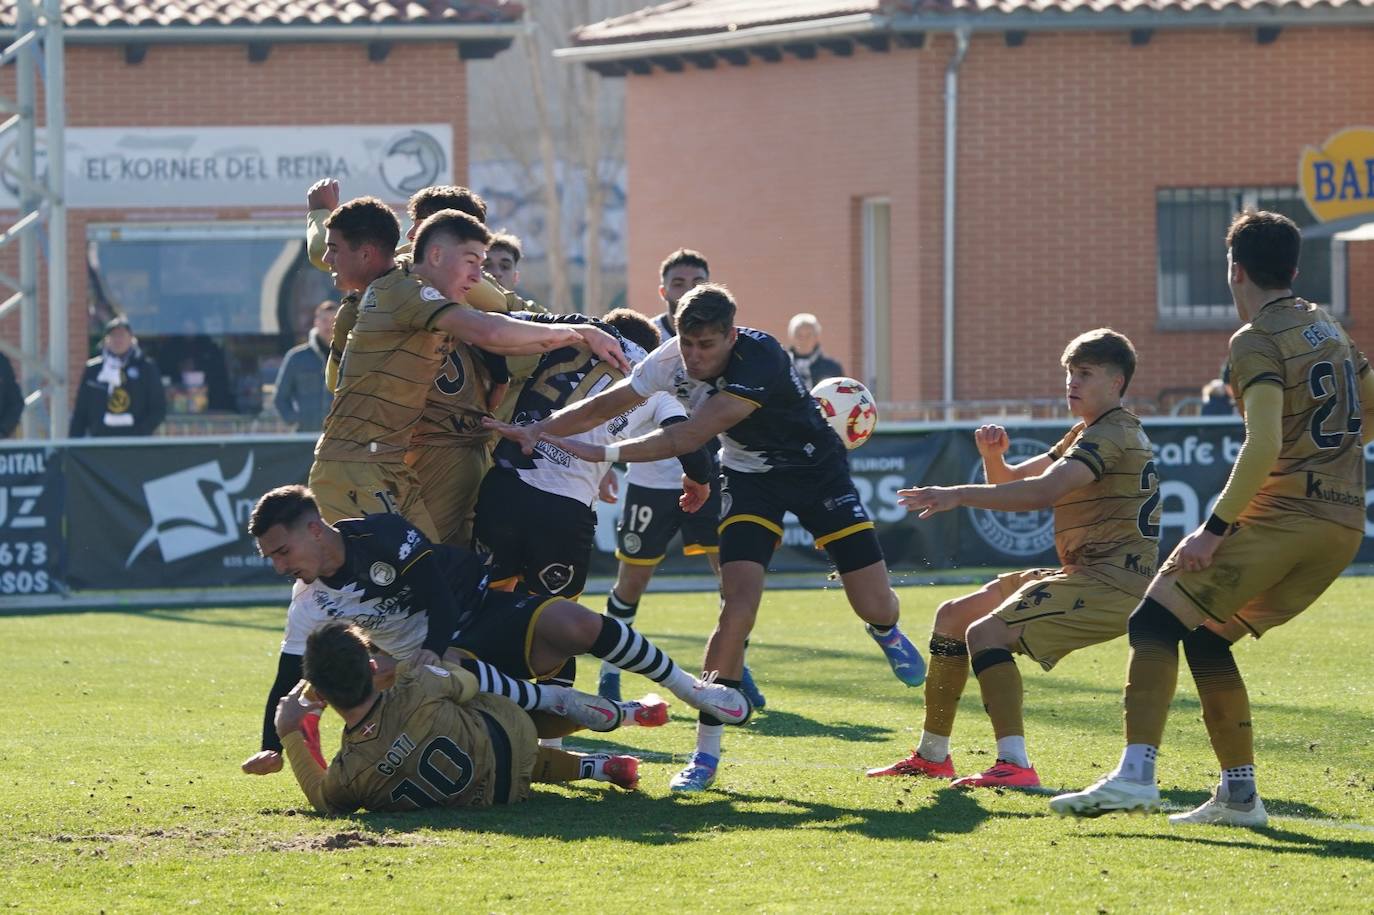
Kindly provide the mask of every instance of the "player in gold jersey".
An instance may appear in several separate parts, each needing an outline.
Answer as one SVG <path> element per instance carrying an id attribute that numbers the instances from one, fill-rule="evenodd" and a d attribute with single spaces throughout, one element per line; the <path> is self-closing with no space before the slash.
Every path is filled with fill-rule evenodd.
<path id="1" fill-rule="evenodd" d="M 1327 311 L 1292 294 L 1302 237 L 1294 222 L 1277 213 L 1249 210 L 1236 216 L 1228 232 L 1228 281 L 1238 314 L 1246 324 L 1230 339 L 1230 379 L 1242 403 L 1247 438 L 1208 522 L 1184 538 L 1157 574 L 1129 623 L 1130 659 L 1125 695 L 1126 748 L 1116 770 L 1087 789 L 1053 798 L 1051 808 L 1057 813 L 1091 817 L 1114 811 L 1150 811 L 1160 806 L 1154 766 L 1177 681 L 1179 644 L 1183 645 L 1222 775 L 1212 798 L 1194 810 L 1169 817 L 1171 822 L 1263 826 L 1268 818 L 1257 790 L 1248 694 L 1232 655 L 1231 644 L 1247 633 L 1256 637 L 1298 615 L 1317 598 L 1353 559 L 1364 537 L 1366 483 L 1362 440 L 1371 427 L 1374 383 L 1367 360 Z"/>
<path id="2" fill-rule="evenodd" d="M 454 338 L 502 355 L 536 352 L 583 341 L 614 363 L 627 364 L 616 341 L 595 328 L 525 322 L 457 305 L 481 278 L 480 268 L 490 236 L 485 227 L 468 214 L 446 209 L 427 218 L 416 235 L 414 264 L 396 266 L 393 254 L 400 227 L 391 211 L 375 198 L 360 198 L 338 208 L 327 220 L 327 259 L 342 288 L 365 286 L 357 319 L 346 344 L 337 393 L 317 447 L 309 481 L 326 522 L 382 511 L 396 511 L 434 540 L 436 529 L 422 498 L 416 476 L 405 460 L 413 428 L 420 419 L 429 390 Z"/>
<path id="3" fill-rule="evenodd" d="M 908 758 L 868 774 L 955 778 L 949 745 L 958 702 L 966 684 L 971 662 L 997 741 L 996 763 L 982 774 L 956 779 L 955 787 L 1036 787 L 1041 782 L 1027 755 L 1022 711 L 1023 687 L 1012 652 L 1025 654 L 1048 671 L 1069 652 L 1124 635 L 1129 614 L 1144 593 L 1157 563 L 1160 499 L 1151 446 L 1138 418 L 1121 406 L 1136 365 L 1135 349 L 1125 335 L 1099 328 L 1072 339 L 1062 356 L 1068 407 L 1079 422 L 1048 452 L 1012 467 L 1005 463 L 1009 439 L 1001 426 L 982 426 L 975 434 L 988 484 L 945 487 L 918 487 L 899 491 L 900 502 L 923 517 L 962 506 L 996 511 L 1029 511 L 1053 507 L 1056 549 L 1063 567 L 1003 574 L 979 590 L 938 607 L 930 644 L 930 664 L 925 685 L 926 713 L 921 742 Z"/>
<path id="4" fill-rule="evenodd" d="M 632 791 L 638 784 L 638 761 L 634 756 L 583 755 L 538 747 L 534 723 L 525 712 L 505 698 L 478 692 L 476 678 L 461 667 L 444 664 L 419 666 L 401 671 L 394 685 L 379 693 L 372 680 L 377 663 L 369 656 L 367 641 L 357 628 L 336 620 L 317 629 L 308 637 L 303 662 L 304 672 L 315 693 L 339 712 L 346 725 L 339 754 L 324 768 L 310 752 L 301 727 L 314 704 L 301 701 L 307 681 L 300 682 L 279 702 L 274 722 L 299 785 L 318 812 L 339 816 L 356 810 L 401 811 L 435 807 L 478 807 L 521 802 L 529 796 L 530 782 L 565 782 L 587 778 L 610 782 Z"/>

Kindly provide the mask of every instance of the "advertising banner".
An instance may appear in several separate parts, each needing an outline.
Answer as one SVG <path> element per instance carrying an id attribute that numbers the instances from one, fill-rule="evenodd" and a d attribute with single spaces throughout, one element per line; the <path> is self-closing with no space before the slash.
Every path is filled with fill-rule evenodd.
<path id="1" fill-rule="evenodd" d="M 374 124 L 370 125 L 70 128 L 65 131 L 66 203 L 74 208 L 116 208 L 236 206 L 301 206 L 305 187 L 324 177 L 340 178 L 348 196 L 374 195 L 389 203 L 403 203 L 418 189 L 453 181 L 453 130 L 451 124 Z M 0 174 L 0 208 L 14 208 L 19 189 L 7 171 Z M 17 148 L 13 140 L 0 147 L 0 164 L 16 169 Z M 47 166 L 42 146 L 38 151 L 40 171 Z"/>
<path id="2" fill-rule="evenodd" d="M 59 455 L 54 448 L 35 447 L 31 448 L 0 449 L 0 603 L 7 597 L 51 594 L 59 591 L 63 556 L 63 498 Z"/>
<path id="3" fill-rule="evenodd" d="M 305 483 L 313 454 L 308 442 L 260 440 L 240 443 L 80 447 L 67 450 L 67 546 L 71 558 L 65 578 L 71 590 L 141 590 L 271 584 L 280 581 L 245 530 L 254 504 L 264 491 L 288 483 Z"/>

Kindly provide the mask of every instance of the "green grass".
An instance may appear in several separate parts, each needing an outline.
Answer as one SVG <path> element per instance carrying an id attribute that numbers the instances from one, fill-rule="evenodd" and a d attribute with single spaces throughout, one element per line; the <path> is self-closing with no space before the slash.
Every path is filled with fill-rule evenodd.
<path id="1" fill-rule="evenodd" d="M 1042 794 L 955 791 L 931 781 L 863 778 L 862 769 L 903 757 L 920 734 L 921 693 L 899 685 L 836 591 L 773 591 L 766 596 L 750 658 L 770 705 L 746 728 L 728 730 L 719 791 L 672 797 L 665 786 L 693 742 L 693 720 L 678 703 L 669 726 L 573 741 L 583 747 L 624 747 L 645 757 L 641 792 L 539 786 L 528 804 L 490 810 L 323 819 L 309 813 L 289 773 L 254 779 L 238 772 L 238 763 L 256 749 L 262 703 L 275 668 L 283 608 L 10 616 L 4 619 L 9 690 L 0 731 L 0 905 L 26 911 L 323 910 L 584 911 L 1200 911 L 1370 911 L 1374 888 L 1374 725 L 1369 647 L 1374 641 L 1374 600 L 1366 580 L 1345 579 L 1299 621 L 1237 651 L 1252 693 L 1262 790 L 1274 822 L 1262 831 L 1170 827 L 1162 816 L 1071 821 L 1049 816 Z M 1122 640 L 1071 656 L 1050 675 L 1022 660 L 1031 753 L 1047 785 L 1079 788 L 1115 762 L 1120 748 L 1120 690 L 1127 646 Z M 1180 808 L 1202 800 L 1216 775 L 1194 692 L 1185 671 L 1160 762 L 1165 801 Z M 706 595 L 652 595 L 643 603 L 642 629 L 687 665 L 697 664 L 715 601 Z M 972 681 L 953 737 L 955 762 L 962 773 L 990 764 L 991 734 Z M 935 605 L 961 588 L 904 588 L 905 627 L 923 643 Z M 325 748 L 336 746 L 337 718 L 326 718 Z M 581 686 L 593 685 L 597 663 L 583 663 Z M 627 694 L 651 684 L 627 674 Z"/>

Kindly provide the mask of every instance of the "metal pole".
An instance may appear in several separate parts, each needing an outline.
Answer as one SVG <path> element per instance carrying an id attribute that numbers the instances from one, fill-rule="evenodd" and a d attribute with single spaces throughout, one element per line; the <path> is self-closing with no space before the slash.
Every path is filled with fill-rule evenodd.
<path id="1" fill-rule="evenodd" d="M 943 230 L 943 306 L 942 337 L 943 351 L 942 398 L 946 405 L 946 419 L 954 419 L 955 377 L 955 321 L 956 241 L 955 222 L 957 214 L 957 143 L 959 70 L 969 47 L 970 34 L 966 28 L 955 31 L 955 51 L 948 63 L 945 75 L 945 183 Z"/>
<path id="2" fill-rule="evenodd" d="M 65 98 L 64 35 L 60 0 L 43 0 L 46 29 L 44 48 L 45 59 L 46 181 L 48 201 L 48 255 L 49 383 L 48 413 L 51 439 L 67 436 L 69 418 L 69 333 L 67 211 L 65 197 Z M 87 329 L 82 325 L 80 332 L 84 338 Z"/>
<path id="3" fill-rule="evenodd" d="M 31 182 L 35 172 L 36 116 L 36 62 L 34 41 L 23 42 L 16 54 L 16 99 L 19 110 L 17 128 L 18 173 L 31 183 L 19 182 L 18 207 L 19 225 L 40 206 Z M 18 277 L 20 300 L 20 346 L 22 357 L 17 373 L 25 397 L 41 384 L 38 369 L 41 357 L 39 350 L 39 315 L 36 291 L 37 265 L 37 250 L 34 225 L 30 224 L 20 229 Z M 36 29 L 35 0 L 17 0 L 17 28 L 21 38 Z M 34 409 L 25 409 L 22 418 L 21 434 L 25 438 L 35 438 L 42 424 Z"/>

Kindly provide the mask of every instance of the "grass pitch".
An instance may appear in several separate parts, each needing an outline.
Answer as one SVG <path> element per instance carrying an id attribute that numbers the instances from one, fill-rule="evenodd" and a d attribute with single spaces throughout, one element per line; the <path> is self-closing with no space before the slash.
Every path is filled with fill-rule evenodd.
<path id="1" fill-rule="evenodd" d="M 1374 888 L 1374 724 L 1368 645 L 1374 642 L 1374 592 L 1367 580 L 1345 579 L 1300 620 L 1236 652 L 1252 693 L 1262 792 L 1274 821 L 1262 831 L 1170 826 L 1163 816 L 1071 821 L 1049 815 L 1044 794 L 958 791 L 933 781 L 863 777 L 863 769 L 903 757 L 920 735 L 922 695 L 899 684 L 836 590 L 768 592 L 749 658 L 769 702 L 748 727 L 728 730 L 718 789 L 694 796 L 670 796 L 666 782 L 692 748 L 694 717 L 678 702 L 669 726 L 570 740 L 574 747 L 622 749 L 644 757 L 642 790 L 632 795 L 601 786 L 537 789 L 532 801 L 511 808 L 324 819 L 310 812 L 288 771 L 260 779 L 240 774 L 237 764 L 257 749 L 262 705 L 274 671 L 285 608 L 10 616 L 4 619 L 9 687 L 0 743 L 0 903 L 20 911 L 376 911 L 384 910 L 657 912 L 662 911 L 1370 911 Z M 1046 785 L 1080 788 L 1116 762 L 1121 742 L 1120 692 L 1126 654 L 1125 639 L 1073 655 L 1048 675 L 1022 659 L 1030 752 Z M 1180 810 L 1204 799 L 1216 772 L 1186 667 L 1160 762 L 1165 802 Z M 641 610 L 642 629 L 688 667 L 696 664 L 715 613 L 710 595 L 649 595 Z M 955 729 L 954 761 L 961 774 L 989 765 L 993 740 L 972 679 Z M 904 627 L 923 645 L 935 606 L 963 588 L 903 588 Z M 337 746 L 338 718 L 326 715 L 325 750 Z M 626 695 L 649 691 L 649 680 L 625 675 Z M 579 685 L 594 689 L 597 662 L 583 663 Z"/>

